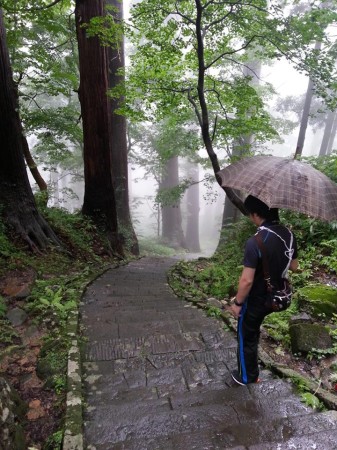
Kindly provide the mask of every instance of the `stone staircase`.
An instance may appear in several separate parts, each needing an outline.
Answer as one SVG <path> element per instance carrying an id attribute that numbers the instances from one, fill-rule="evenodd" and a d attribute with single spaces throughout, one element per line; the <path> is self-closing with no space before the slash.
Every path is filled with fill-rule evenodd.
<path id="1" fill-rule="evenodd" d="M 273 377 L 269 371 L 261 371 L 262 383 L 237 387 L 230 378 L 230 371 L 236 367 L 236 341 L 233 333 L 224 331 L 222 322 L 206 316 L 204 312 L 177 298 L 167 285 L 166 273 L 173 260 L 165 258 L 145 258 L 106 273 L 87 289 L 81 308 L 83 334 L 87 339 L 82 356 L 85 400 L 84 427 L 85 449 L 179 450 L 234 449 L 264 450 L 277 449 L 337 449 L 337 411 L 316 412 L 302 403 L 289 382 Z"/>

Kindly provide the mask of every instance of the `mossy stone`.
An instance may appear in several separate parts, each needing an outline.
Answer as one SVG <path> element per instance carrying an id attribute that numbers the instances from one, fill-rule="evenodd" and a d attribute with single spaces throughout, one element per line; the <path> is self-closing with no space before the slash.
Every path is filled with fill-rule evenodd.
<path id="1" fill-rule="evenodd" d="M 315 316 L 320 317 L 323 313 L 326 318 L 330 318 L 337 313 L 337 289 L 333 287 L 321 284 L 317 284 L 313 285 L 307 286 L 299 290 L 299 305 L 301 309 L 309 309 L 310 313 Z"/>
<path id="2" fill-rule="evenodd" d="M 27 410 L 27 404 L 23 402 L 15 390 L 4 378 L 0 378 L 0 449 L 7 449 L 24 450 L 27 448 L 25 440 L 25 435 L 22 423 L 25 419 L 25 414 Z"/>
<path id="3" fill-rule="evenodd" d="M 332 347 L 332 339 L 329 333 L 329 328 L 319 324 L 299 323 L 290 325 L 289 330 L 292 351 L 294 354 L 299 353 L 307 353 L 315 349 L 326 349 Z"/>

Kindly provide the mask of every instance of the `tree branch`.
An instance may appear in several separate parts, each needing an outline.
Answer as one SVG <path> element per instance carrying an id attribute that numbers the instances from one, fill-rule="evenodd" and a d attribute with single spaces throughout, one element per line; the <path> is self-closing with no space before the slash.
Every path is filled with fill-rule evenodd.
<path id="1" fill-rule="evenodd" d="M 188 91 L 188 99 L 192 105 L 195 111 L 200 127 L 202 127 L 202 118 L 197 106 L 196 102 L 195 101 L 191 95 L 191 87 Z"/>
<path id="2" fill-rule="evenodd" d="M 212 22 L 206 26 L 205 26 L 203 30 L 204 34 L 213 26 L 224 21 L 228 16 L 232 14 L 233 10 L 233 6 L 231 6 L 230 11 L 222 17 Z"/>
<path id="3" fill-rule="evenodd" d="M 189 23 L 195 26 L 196 24 L 192 19 L 179 11 L 178 7 L 178 3 L 176 0 L 175 4 L 176 8 L 175 14 L 176 14 L 183 18 Z"/>
<path id="4" fill-rule="evenodd" d="M 48 5 L 43 6 L 39 7 L 33 7 L 28 9 L 29 13 L 31 11 L 35 11 L 44 10 L 50 8 L 54 6 L 58 3 L 62 2 L 64 0 L 54 0 L 53 2 Z"/>
<path id="5" fill-rule="evenodd" d="M 66 41 L 62 43 L 55 46 L 47 47 L 45 47 L 49 50 L 55 50 L 65 45 L 70 42 L 70 39 L 67 39 Z"/>
<path id="6" fill-rule="evenodd" d="M 220 6 L 224 5 L 237 6 L 244 6 L 251 7 L 258 10 L 262 12 L 268 12 L 266 9 L 253 4 L 253 2 L 240 2 L 242 1 L 233 2 L 232 0 L 228 1 L 218 1 L 210 0 L 210 1 L 206 3 L 203 7 L 203 9 L 206 9 L 208 6 L 213 5 Z"/>
<path id="7" fill-rule="evenodd" d="M 213 142 L 215 138 L 216 129 L 217 127 L 218 115 L 216 115 L 213 128 L 212 139 L 211 138 L 212 142 Z"/>
<path id="8" fill-rule="evenodd" d="M 205 66 L 205 70 L 209 69 L 209 68 L 222 58 L 227 55 L 231 55 L 237 53 L 242 50 L 246 49 L 250 44 L 256 37 L 255 35 L 247 41 L 241 48 L 230 51 L 224 52 L 221 54 L 210 63 L 209 64 Z"/>

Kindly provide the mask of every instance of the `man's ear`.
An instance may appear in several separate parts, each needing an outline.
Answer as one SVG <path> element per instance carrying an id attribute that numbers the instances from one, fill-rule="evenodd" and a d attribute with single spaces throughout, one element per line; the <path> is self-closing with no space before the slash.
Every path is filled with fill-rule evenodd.
<path id="1" fill-rule="evenodd" d="M 261 224 L 262 220 L 262 218 L 256 213 L 252 213 L 251 216 L 251 218 L 254 224 L 258 226 Z"/>

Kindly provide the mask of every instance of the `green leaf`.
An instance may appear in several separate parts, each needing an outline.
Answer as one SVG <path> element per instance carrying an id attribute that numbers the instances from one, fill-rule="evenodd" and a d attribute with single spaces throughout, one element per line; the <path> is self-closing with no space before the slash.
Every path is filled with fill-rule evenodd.
<path id="1" fill-rule="evenodd" d="M 314 395 L 308 392 L 301 394 L 301 398 L 304 403 L 314 409 L 321 409 L 321 403 L 318 398 Z"/>

